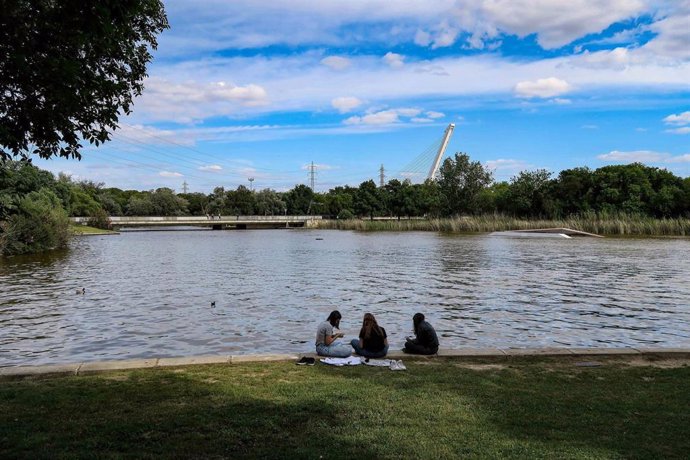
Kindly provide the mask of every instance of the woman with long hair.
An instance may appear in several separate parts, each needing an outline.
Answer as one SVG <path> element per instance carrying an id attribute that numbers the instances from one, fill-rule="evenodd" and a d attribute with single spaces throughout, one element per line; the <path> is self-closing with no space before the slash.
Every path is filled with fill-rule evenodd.
<path id="1" fill-rule="evenodd" d="M 321 356 L 336 357 L 349 357 L 352 352 L 351 347 L 336 340 L 343 337 L 343 333 L 338 330 L 342 316 L 339 311 L 335 310 L 329 314 L 327 319 L 318 326 L 315 343 L 317 354 Z"/>
<path id="2" fill-rule="evenodd" d="M 432 355 L 438 353 L 439 341 L 437 335 L 433 327 L 425 320 L 425 316 L 421 313 L 416 313 L 413 317 L 413 325 L 415 336 L 414 338 L 407 338 L 403 351 L 407 353 L 413 354 Z"/>
<path id="3" fill-rule="evenodd" d="M 384 328 L 379 326 L 373 314 L 367 312 L 364 316 L 361 331 L 360 329 L 359 339 L 352 339 L 351 344 L 354 349 L 356 354 L 369 358 L 382 358 L 387 354 L 388 348 L 387 334 Z"/>

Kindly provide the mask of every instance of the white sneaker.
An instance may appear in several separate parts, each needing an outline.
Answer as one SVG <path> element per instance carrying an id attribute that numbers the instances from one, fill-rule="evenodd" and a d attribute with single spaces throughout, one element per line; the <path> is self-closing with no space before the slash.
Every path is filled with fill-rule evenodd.
<path id="1" fill-rule="evenodd" d="M 397 361 L 397 369 L 395 370 L 406 370 L 406 366 L 403 364 L 402 360 L 398 360 L 400 361 Z"/>

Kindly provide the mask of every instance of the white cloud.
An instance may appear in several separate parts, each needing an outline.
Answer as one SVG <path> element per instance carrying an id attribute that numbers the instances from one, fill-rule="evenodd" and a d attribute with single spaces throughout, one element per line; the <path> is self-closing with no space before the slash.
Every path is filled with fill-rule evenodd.
<path id="1" fill-rule="evenodd" d="M 121 141 L 129 145 L 135 147 L 142 144 L 153 145 L 161 145 L 178 144 L 186 146 L 194 145 L 194 139 L 189 136 L 181 135 L 179 131 L 159 129 L 154 127 L 140 124 L 128 124 L 121 122 L 118 127 L 114 132 L 113 137 L 114 142 Z"/>
<path id="2" fill-rule="evenodd" d="M 642 50 L 655 54 L 680 59 L 686 59 L 690 58 L 690 14 L 690 3 L 686 0 L 682 0 L 673 4 L 674 7 L 678 9 L 675 13 L 659 21 L 653 23 L 648 27 L 653 31 L 659 35 L 643 46 Z"/>
<path id="3" fill-rule="evenodd" d="M 686 111 L 678 114 L 672 114 L 668 116 L 663 119 L 664 123 L 671 125 L 681 126 L 685 125 L 690 124 L 690 111 Z"/>
<path id="4" fill-rule="evenodd" d="M 425 113 L 428 118 L 434 119 L 441 118 L 445 117 L 445 114 L 440 112 L 434 111 L 428 111 Z"/>
<path id="5" fill-rule="evenodd" d="M 572 100 L 565 98 L 555 98 L 551 100 L 554 103 L 560 105 L 567 105 L 572 103 Z"/>
<path id="6" fill-rule="evenodd" d="M 268 105 L 268 96 L 266 91 L 262 86 L 255 84 L 249 84 L 245 86 L 239 86 L 221 81 L 207 83 L 191 81 L 179 82 L 174 82 L 161 78 L 152 77 L 146 80 L 144 93 L 138 102 L 138 107 L 147 114 L 159 119 L 172 120 L 184 123 L 189 123 L 212 116 L 233 114 L 244 108 L 253 108 Z"/>
<path id="7" fill-rule="evenodd" d="M 431 43 L 431 39 L 430 34 L 422 30 L 418 29 L 414 37 L 414 43 L 420 46 L 427 46 Z"/>
<path id="8" fill-rule="evenodd" d="M 405 56 L 395 53 L 389 52 L 382 58 L 384 62 L 392 68 L 400 68 L 404 66 L 404 62 Z"/>
<path id="9" fill-rule="evenodd" d="M 665 152 L 660 152 L 644 150 L 624 152 L 615 150 L 609 153 L 597 156 L 598 159 L 611 162 L 619 162 L 630 163 L 634 162 L 653 163 L 681 163 L 690 162 L 690 154 L 675 155 L 675 156 Z"/>
<path id="10" fill-rule="evenodd" d="M 159 176 L 163 177 L 172 178 L 176 178 L 183 177 L 183 174 L 177 172 L 161 171 L 160 173 L 159 171 Z"/>
<path id="11" fill-rule="evenodd" d="M 331 105 L 335 108 L 341 113 L 349 112 L 363 104 L 362 101 L 355 97 L 337 97 L 331 101 Z"/>
<path id="12" fill-rule="evenodd" d="M 599 129 L 599 126 L 594 124 L 586 124 L 581 126 L 582 129 L 590 129 L 594 130 Z"/>
<path id="13" fill-rule="evenodd" d="M 435 121 L 429 118 L 414 117 L 410 119 L 411 122 L 416 123 L 430 123 Z"/>
<path id="14" fill-rule="evenodd" d="M 489 160 L 485 162 L 485 166 L 492 171 L 503 171 L 518 172 L 527 169 L 529 165 L 525 162 L 521 160 L 509 159 L 499 159 L 495 160 Z"/>
<path id="15" fill-rule="evenodd" d="M 399 108 L 397 109 L 390 109 L 378 111 L 373 111 L 362 116 L 352 116 L 345 120 L 344 123 L 350 125 L 384 125 L 397 123 L 401 121 L 400 118 L 408 118 L 413 122 L 423 122 L 421 117 L 417 117 L 422 111 L 421 109 L 413 108 Z"/>
<path id="16" fill-rule="evenodd" d="M 460 23 L 464 24 L 466 29 L 472 29 L 476 33 L 485 33 L 490 36 L 495 35 L 497 30 L 523 37 L 536 33 L 538 42 L 542 47 L 549 49 L 561 47 L 584 35 L 600 32 L 613 23 L 636 16 L 645 10 L 646 4 L 641 0 L 494 0 L 479 3 L 472 0 L 462 0 L 457 3 L 457 14 Z"/>
<path id="17" fill-rule="evenodd" d="M 517 175 L 522 171 L 531 169 L 531 165 L 522 160 L 512 159 L 498 159 L 496 160 L 489 160 L 484 162 L 485 167 L 492 172 L 496 181 L 503 181 Z"/>
<path id="18" fill-rule="evenodd" d="M 393 110 L 387 110 L 369 114 L 362 116 L 352 116 L 344 121 L 345 124 L 357 125 L 359 124 L 372 125 L 391 124 L 399 121 L 398 113 Z"/>
<path id="19" fill-rule="evenodd" d="M 209 165 L 205 166 L 202 166 L 198 168 L 201 171 L 220 172 L 223 168 L 220 165 Z"/>
<path id="20" fill-rule="evenodd" d="M 560 95 L 568 92 L 572 90 L 572 86 L 564 80 L 554 77 L 535 80 L 537 81 L 524 81 L 520 82 L 515 86 L 514 90 L 517 96 L 523 98 L 532 98 L 536 97 L 543 98 L 548 98 Z"/>
<path id="21" fill-rule="evenodd" d="M 669 159 L 668 162 L 671 163 L 690 163 L 690 154 L 685 154 L 683 155 L 675 156 Z"/>
<path id="22" fill-rule="evenodd" d="M 646 150 L 632 151 L 620 151 L 614 150 L 609 153 L 598 155 L 597 158 L 601 160 L 612 162 L 660 162 L 667 158 L 669 154 Z"/>
<path id="23" fill-rule="evenodd" d="M 666 132 L 674 134 L 679 134 L 681 135 L 690 134 L 690 127 L 681 127 L 679 128 L 678 128 L 666 130 Z"/>
<path id="24" fill-rule="evenodd" d="M 422 112 L 421 111 L 420 109 L 412 108 L 399 108 L 401 109 L 396 109 L 396 111 L 399 115 L 407 117 L 413 117 L 418 115 Z"/>
<path id="25" fill-rule="evenodd" d="M 330 56 L 321 60 L 322 64 L 334 70 L 339 71 L 345 70 L 351 66 L 351 61 L 350 59 L 338 56 Z"/>

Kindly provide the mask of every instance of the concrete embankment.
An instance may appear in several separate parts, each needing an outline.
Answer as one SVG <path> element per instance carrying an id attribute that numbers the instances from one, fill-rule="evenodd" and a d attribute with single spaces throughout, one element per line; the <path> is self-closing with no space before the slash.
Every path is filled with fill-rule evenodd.
<path id="1" fill-rule="evenodd" d="M 318 357 L 312 353 L 295 353 L 291 354 L 266 354 L 222 355 L 154 358 L 126 360 L 87 362 L 33 366 L 0 367 L 0 378 L 11 378 L 47 375 L 80 375 L 110 371 L 211 364 L 236 364 L 241 363 L 297 360 L 303 356 Z M 465 349 L 439 350 L 437 355 L 429 356 L 411 355 L 398 351 L 390 352 L 386 357 L 393 359 L 477 358 L 494 359 L 524 357 L 585 357 L 633 356 L 665 359 L 672 358 L 690 358 L 690 348 L 528 348 L 487 348 L 483 349 Z"/>

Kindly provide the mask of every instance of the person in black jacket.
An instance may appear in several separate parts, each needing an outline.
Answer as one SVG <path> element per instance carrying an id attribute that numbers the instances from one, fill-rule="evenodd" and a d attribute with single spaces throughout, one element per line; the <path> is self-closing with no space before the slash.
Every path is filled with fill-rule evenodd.
<path id="1" fill-rule="evenodd" d="M 433 327 L 425 319 L 424 315 L 421 313 L 416 313 L 413 317 L 413 325 L 415 334 L 415 338 L 407 338 L 403 351 L 407 353 L 414 354 L 430 355 L 435 354 L 438 352 L 439 343 L 437 335 Z"/>
<path id="2" fill-rule="evenodd" d="M 387 354 L 389 345 L 388 346 L 387 335 L 385 329 L 379 326 L 373 314 L 365 313 L 363 320 L 363 324 L 358 339 L 351 340 L 351 345 L 354 349 L 356 354 L 368 358 L 382 358 Z"/>

